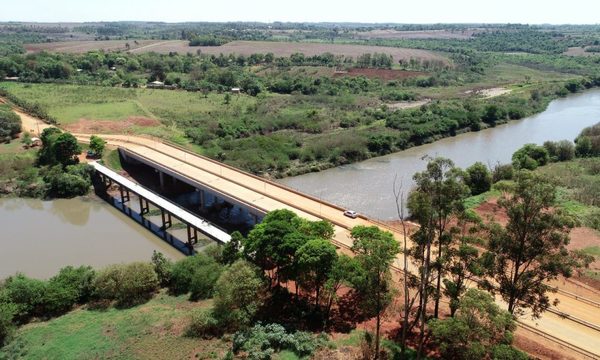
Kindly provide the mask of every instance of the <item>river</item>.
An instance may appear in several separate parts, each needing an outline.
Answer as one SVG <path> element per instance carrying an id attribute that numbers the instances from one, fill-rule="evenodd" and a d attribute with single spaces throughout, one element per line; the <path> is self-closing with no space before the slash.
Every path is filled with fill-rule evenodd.
<path id="1" fill-rule="evenodd" d="M 184 257 L 181 253 L 116 209 L 110 206 L 103 201 L 94 197 L 47 201 L 9 198 L 0 199 L 0 224 L 2 231 L 0 238 L 0 280 L 19 271 L 36 278 L 47 278 L 57 273 L 60 268 L 69 265 L 90 265 L 97 268 L 110 264 L 141 260 L 149 261 L 154 250 L 160 251 L 173 260 Z"/>
<path id="2" fill-rule="evenodd" d="M 426 161 L 421 159 L 426 155 L 447 157 L 453 160 L 458 166 L 465 168 L 478 161 L 491 165 L 510 162 L 513 152 L 527 143 L 541 144 L 547 140 L 574 140 L 581 130 L 600 121 L 600 89 L 595 89 L 553 101 L 544 112 L 524 119 L 481 131 L 467 133 L 385 156 L 371 159 L 358 163 L 280 180 L 283 184 L 344 207 L 353 209 L 374 218 L 385 220 L 397 218 L 396 207 L 392 191 L 395 175 L 402 183 L 406 193 L 413 184 L 412 175 L 425 169 Z"/>

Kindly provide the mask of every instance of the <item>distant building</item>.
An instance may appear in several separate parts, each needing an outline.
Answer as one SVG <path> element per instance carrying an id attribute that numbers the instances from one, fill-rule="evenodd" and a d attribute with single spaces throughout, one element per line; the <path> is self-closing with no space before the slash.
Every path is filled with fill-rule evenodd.
<path id="1" fill-rule="evenodd" d="M 7 81 L 18 81 L 19 79 L 19 77 L 5 77 L 4 80 Z"/>
<path id="2" fill-rule="evenodd" d="M 231 93 L 238 94 L 242 93 L 241 92 L 241 88 L 231 88 Z"/>

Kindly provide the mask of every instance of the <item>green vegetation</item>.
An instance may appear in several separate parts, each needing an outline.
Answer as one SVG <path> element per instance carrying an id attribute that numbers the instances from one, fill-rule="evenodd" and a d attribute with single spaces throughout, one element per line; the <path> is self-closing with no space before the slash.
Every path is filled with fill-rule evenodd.
<path id="1" fill-rule="evenodd" d="M 527 360 L 529 356 L 509 346 L 513 337 L 512 333 L 516 328 L 516 324 L 511 314 L 501 309 L 495 302 L 492 296 L 485 292 L 470 288 L 461 299 L 459 309 L 455 316 L 443 320 L 433 319 L 429 324 L 435 342 L 439 344 L 443 359 L 463 359 L 502 358 Z M 498 356 L 499 352 L 509 354 L 511 356 Z"/>
<path id="2" fill-rule="evenodd" d="M 235 40 L 256 40 L 324 42 L 418 48 L 438 51 L 447 61 L 419 58 L 395 59 L 383 53 L 369 53 L 344 56 L 327 53 L 312 55 L 297 53 L 284 57 L 268 53 L 211 55 L 200 52 L 190 55 L 127 52 L 123 49 L 111 52 L 95 51 L 80 54 L 38 53 L 25 56 L 19 47 L 3 46 L 4 51 L 14 51 L 0 62 L 0 74 L 19 77 L 19 82 L 1 84 L 0 95 L 34 115 L 68 126 L 98 129 L 107 133 L 121 132 L 153 135 L 170 140 L 213 158 L 255 173 L 277 177 L 294 175 L 363 160 L 468 131 L 474 131 L 543 111 L 551 99 L 600 85 L 597 57 L 574 57 L 561 55 L 569 46 L 595 46 L 600 38 L 597 27 L 532 27 L 520 25 L 493 25 L 472 29 L 464 25 L 420 25 L 422 29 L 455 31 L 474 34 L 463 39 L 381 39 L 376 35 L 380 29 L 377 25 L 356 27 L 348 24 L 275 24 L 273 30 L 265 24 L 133 24 L 115 23 L 102 26 L 86 25 L 69 30 L 59 27 L 22 28 L 19 24 L 12 25 L 21 35 L 3 35 L 13 42 L 28 40 L 36 42 L 80 33 L 96 34 L 97 39 L 128 39 L 125 49 L 138 44 L 134 38 L 179 39 L 188 41 L 193 45 L 216 46 Z M 486 99 L 477 94 L 477 89 L 504 88 L 508 93 Z M 400 109 L 394 102 L 417 100 L 432 102 L 413 109 Z M 179 90 L 137 89 L 155 81 L 163 82 L 165 87 Z M 401 31 L 415 26 L 398 25 L 385 30 Z M 346 76 L 343 70 L 358 70 L 359 76 Z M 588 143 L 584 138 L 579 145 L 580 151 L 587 151 Z M 92 127 L 94 120 L 112 120 L 113 124 L 103 122 Z M 233 87 L 241 88 L 241 94 L 230 94 Z"/>
<path id="3" fill-rule="evenodd" d="M 9 107 L 5 105 L 0 105 L 0 141 L 5 142 L 10 142 L 17 134 L 21 132 L 21 121 L 18 115 L 11 111 Z"/>

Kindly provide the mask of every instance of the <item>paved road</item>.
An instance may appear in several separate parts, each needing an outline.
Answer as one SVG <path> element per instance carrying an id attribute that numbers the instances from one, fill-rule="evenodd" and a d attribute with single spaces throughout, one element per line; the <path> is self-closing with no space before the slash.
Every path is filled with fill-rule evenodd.
<path id="1" fill-rule="evenodd" d="M 250 204 L 266 211 L 281 209 L 289 209 L 308 220 L 327 219 L 333 223 L 335 231 L 334 240 L 340 245 L 347 247 L 353 246 L 348 230 L 357 225 L 383 225 L 366 218 L 349 219 L 342 214 L 343 210 L 336 206 L 296 192 L 295 191 L 205 158 L 191 154 L 179 148 L 149 138 L 121 135 L 102 135 L 109 145 L 122 147 L 159 163 L 179 173 L 216 188 L 221 191 L 246 200 Z M 538 320 L 534 321 L 526 317 L 521 320 L 567 342 L 587 350 L 600 356 L 600 333 L 573 321 L 564 319 L 557 315 L 547 312 Z M 554 294 L 561 301 L 557 309 L 593 324 L 600 326 L 600 308 L 587 304 L 561 294 Z M 48 125 L 38 123 L 36 119 L 17 110 L 23 121 L 25 129 L 33 129 L 35 133 L 39 124 L 41 130 Z M 74 134 L 81 142 L 89 141 L 89 134 Z M 400 242 L 403 236 L 399 233 L 387 228 Z M 400 254 L 394 265 L 400 269 L 403 260 Z M 417 271 L 413 266 L 411 272 Z"/>

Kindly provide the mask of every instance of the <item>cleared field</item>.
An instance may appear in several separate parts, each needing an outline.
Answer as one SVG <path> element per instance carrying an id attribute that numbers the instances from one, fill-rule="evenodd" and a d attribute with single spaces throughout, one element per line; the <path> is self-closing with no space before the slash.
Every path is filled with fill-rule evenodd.
<path id="1" fill-rule="evenodd" d="M 100 41 L 87 40 L 83 41 L 67 41 L 61 42 L 39 43 L 29 44 L 23 45 L 28 53 L 35 53 L 45 51 L 50 52 L 73 53 L 83 53 L 94 50 L 115 51 L 127 51 L 126 44 L 129 43 L 132 50 L 139 49 L 144 49 L 146 46 L 163 43 L 165 41 L 155 40 L 112 40 Z"/>
<path id="2" fill-rule="evenodd" d="M 401 31 L 390 29 L 378 29 L 362 32 L 356 32 L 356 37 L 364 39 L 455 39 L 462 40 L 469 39 L 478 31 L 470 29 L 461 31 L 439 30 L 411 31 Z"/>
<path id="3" fill-rule="evenodd" d="M 395 62 L 401 59 L 415 58 L 432 60 L 449 61 L 446 57 L 427 50 L 359 45 L 331 44 L 276 42 L 244 41 L 234 41 L 218 47 L 190 47 L 187 41 L 174 40 L 168 41 L 146 40 L 139 40 L 137 45 L 133 40 L 124 41 L 84 41 L 62 42 L 39 44 L 29 44 L 25 45 L 26 50 L 30 52 L 48 51 L 53 52 L 82 53 L 89 51 L 102 49 L 106 51 L 115 51 L 120 50 L 125 51 L 125 43 L 129 43 L 131 47 L 130 53 L 154 52 L 161 53 L 175 52 L 180 53 L 198 53 L 217 55 L 222 54 L 234 54 L 247 56 L 256 53 L 272 53 L 277 56 L 289 56 L 295 53 L 302 53 L 308 56 L 320 55 L 327 52 L 337 55 L 356 57 L 366 53 L 385 53 L 393 56 Z"/>
<path id="4" fill-rule="evenodd" d="M 376 78 L 387 81 L 392 80 L 398 80 L 407 78 L 428 75 L 424 72 L 412 71 L 385 69 L 359 68 L 352 68 L 345 72 L 340 72 L 334 73 L 334 77 L 351 76 L 365 76 L 371 78 Z"/>
<path id="5" fill-rule="evenodd" d="M 573 56 L 594 56 L 599 54 L 597 53 L 591 52 L 587 52 L 585 48 L 581 47 L 569 47 L 567 51 L 563 53 L 564 55 Z"/>

